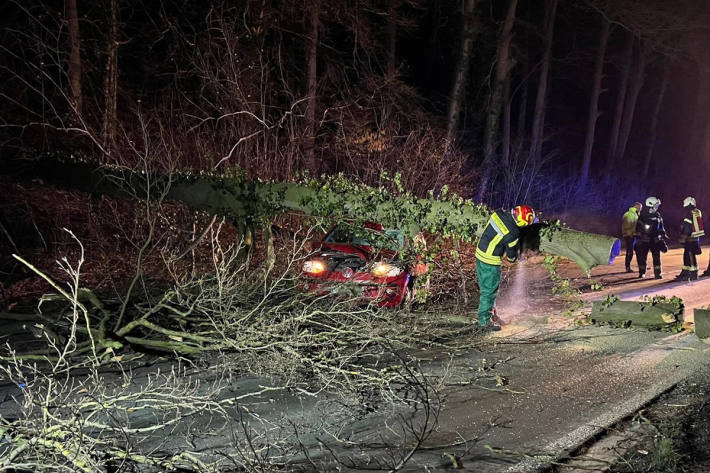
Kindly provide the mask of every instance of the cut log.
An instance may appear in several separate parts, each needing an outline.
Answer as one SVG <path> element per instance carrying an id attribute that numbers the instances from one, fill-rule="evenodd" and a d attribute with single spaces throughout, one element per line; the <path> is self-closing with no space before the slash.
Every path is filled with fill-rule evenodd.
<path id="1" fill-rule="evenodd" d="M 457 197 L 450 199 L 418 198 L 408 194 L 394 196 L 384 189 L 350 183 L 344 179 L 334 178 L 331 183 L 286 183 L 251 181 L 241 178 L 203 174 L 173 174 L 169 176 L 152 176 L 152 195 L 160 194 L 155 189 L 169 187 L 166 199 L 180 201 L 194 209 L 224 216 L 242 227 L 283 212 L 296 211 L 315 217 L 360 219 L 378 222 L 390 228 L 399 228 L 411 237 L 422 231 L 472 241 L 482 233 L 491 211 L 484 205 Z M 523 249 L 538 250 L 567 258 L 575 262 L 587 273 L 595 266 L 609 264 L 620 252 L 620 241 L 613 237 L 577 231 L 566 228 L 557 222 L 543 222 L 524 229 L 521 236 Z M 95 193 L 121 196 L 127 198 L 145 198 L 146 176 L 123 168 L 98 167 L 87 163 L 45 163 L 38 163 L 28 177 L 40 177 L 54 184 Z"/>
<path id="2" fill-rule="evenodd" d="M 662 327 L 682 322 L 683 314 L 683 307 L 669 302 L 651 302 L 623 301 L 618 300 L 614 301 L 594 301 L 590 317 L 593 323 L 604 323 L 625 326 Z"/>
<path id="3" fill-rule="evenodd" d="M 706 309 L 694 309 L 694 318 L 695 332 L 698 338 L 702 339 L 706 341 L 710 341 L 710 310 Z"/>

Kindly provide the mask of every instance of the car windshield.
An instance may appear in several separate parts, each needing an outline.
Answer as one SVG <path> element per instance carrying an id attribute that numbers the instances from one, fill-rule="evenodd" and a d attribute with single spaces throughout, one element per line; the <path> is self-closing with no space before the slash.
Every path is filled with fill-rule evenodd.
<path id="1" fill-rule="evenodd" d="M 394 251 L 401 251 L 404 245 L 404 238 L 403 234 L 400 230 L 392 229 L 384 229 L 380 231 L 368 228 L 351 228 L 337 227 L 329 233 L 324 241 L 329 243 L 348 244 L 373 247 L 380 249 L 386 249 Z"/>

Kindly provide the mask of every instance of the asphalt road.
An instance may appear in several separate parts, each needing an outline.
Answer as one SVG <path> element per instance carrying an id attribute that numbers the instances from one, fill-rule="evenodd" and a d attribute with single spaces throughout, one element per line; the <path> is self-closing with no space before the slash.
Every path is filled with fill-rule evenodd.
<path id="1" fill-rule="evenodd" d="M 459 352 L 430 353 L 422 366 L 426 373 L 447 379 L 440 391 L 443 403 L 436 430 L 403 471 L 444 471 L 451 455 L 460 458 L 463 472 L 536 472 L 569 453 L 607 427 L 628 416 L 708 363 L 709 346 L 690 333 L 672 334 L 635 328 L 620 329 L 592 326 L 577 326 L 560 314 L 560 301 L 551 297 L 547 275 L 534 260 L 520 265 L 510 274 L 501 296 L 501 315 L 510 322 L 501 332 L 487 336 L 472 336 Z M 269 390 L 269 380 L 254 378 L 227 380 L 218 397 L 238 397 L 263 391 L 252 398 L 251 410 L 264 425 L 293 425 L 301 428 L 300 442 L 316 458 L 324 453 L 315 438 L 320 434 L 346 425 L 352 436 L 378 438 L 384 413 L 374 412 L 347 426 L 347 420 L 332 418 L 328 399 Z M 593 278 L 604 285 L 603 291 L 588 291 L 583 296 L 587 301 L 613 293 L 626 300 L 661 294 L 682 297 L 688 308 L 710 305 L 710 277 L 693 283 L 668 282 L 682 265 L 680 250 L 671 250 L 664 258 L 666 280 L 638 280 L 623 272 L 623 260 L 593 271 Z M 141 438 L 141 445 L 148 449 L 165 451 L 229 449 L 235 432 L 240 432 L 239 413 L 236 407 L 226 409 L 233 422 L 216 424 L 208 410 L 189 417 L 190 445 L 182 445 L 181 427 L 174 425 Z M 590 284 L 577 267 L 563 263 L 559 271 L 583 289 Z M 12 393 L 5 391 L 0 411 L 6 414 L 13 409 Z M 154 422 L 146 409 L 141 419 L 134 414 L 133 425 L 137 427 Z M 133 383 L 152 376 L 149 369 L 134 373 Z M 281 430 L 278 435 L 292 435 Z"/>
<path id="2" fill-rule="evenodd" d="M 457 360 L 457 373 L 465 373 L 465 367 L 480 366 L 484 358 L 489 363 L 500 361 L 495 372 L 506 381 L 503 386 L 486 386 L 482 389 L 471 386 L 451 387 L 441 419 L 438 442 L 444 444 L 458 439 L 468 439 L 467 448 L 450 449 L 462 458 L 465 472 L 528 472 L 543 469 L 552 461 L 563 457 L 607 427 L 628 416 L 708 363 L 710 347 L 691 333 L 672 334 L 635 328 L 621 329 L 593 326 L 552 329 L 541 312 L 502 310 L 511 323 L 490 339 L 496 343 L 479 353 L 470 353 Z M 587 301 L 602 298 L 612 293 L 625 300 L 635 300 L 645 296 L 665 295 L 682 297 L 690 316 L 693 308 L 710 305 L 710 277 L 691 283 L 672 282 L 672 277 L 679 272 L 682 264 L 682 250 L 670 250 L 663 258 L 665 280 L 640 279 L 624 272 L 624 260 L 618 259 L 613 265 L 593 270 L 592 278 L 604 285 L 604 290 L 582 294 Z M 588 286 L 586 279 L 573 265 L 565 265 L 560 270 L 563 275 L 574 278 L 578 286 Z M 529 287 L 542 278 L 538 269 L 527 269 Z M 517 291 L 514 280 L 503 292 L 503 298 L 512 291 Z M 534 296 L 527 306 L 535 306 Z"/>

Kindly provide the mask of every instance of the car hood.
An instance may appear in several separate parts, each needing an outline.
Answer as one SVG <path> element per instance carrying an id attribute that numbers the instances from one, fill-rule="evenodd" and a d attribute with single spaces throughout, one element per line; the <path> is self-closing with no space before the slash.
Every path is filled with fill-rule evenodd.
<path id="1" fill-rule="evenodd" d="M 342 255 L 355 255 L 362 259 L 364 263 L 370 262 L 376 259 L 380 259 L 389 260 L 395 257 L 397 253 L 391 250 L 383 249 L 378 249 L 368 246 L 334 243 L 322 242 L 319 251 L 320 255 L 326 257 L 333 256 L 338 253 Z"/>

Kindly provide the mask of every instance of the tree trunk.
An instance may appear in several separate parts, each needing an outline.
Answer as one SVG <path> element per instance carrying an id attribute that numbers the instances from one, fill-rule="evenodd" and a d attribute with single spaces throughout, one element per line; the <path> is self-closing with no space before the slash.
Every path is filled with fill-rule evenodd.
<path id="1" fill-rule="evenodd" d="M 645 45 L 641 44 L 639 50 L 639 55 L 637 64 L 630 79 L 628 95 L 625 105 L 619 141 L 618 151 L 614 160 L 617 164 L 620 159 L 624 157 L 632 128 L 635 112 L 638 97 L 644 82 L 644 74 L 649 53 L 649 49 Z"/>
<path id="2" fill-rule="evenodd" d="M 66 0 L 66 15 L 68 22 L 68 27 L 70 46 L 69 66 L 68 71 L 70 90 L 70 99 L 71 105 L 74 109 L 77 116 L 81 117 L 83 104 L 82 91 L 82 67 L 80 49 L 80 36 L 77 0 Z"/>
<path id="3" fill-rule="evenodd" d="M 315 154 L 316 111 L 317 103 L 317 57 L 321 0 L 313 0 L 310 12 L 310 33 L 307 39 L 307 92 L 308 96 L 307 105 L 305 116 L 306 126 L 306 136 L 305 159 L 307 167 L 312 173 L 317 174 L 320 166 L 316 159 Z"/>
<path id="4" fill-rule="evenodd" d="M 187 175 L 174 174 L 170 176 L 150 176 L 154 190 L 169 185 L 165 199 L 182 202 L 195 210 L 204 210 L 214 215 L 220 215 L 240 225 L 288 211 L 298 211 L 306 214 L 334 219 L 354 217 L 378 222 L 389 228 L 398 228 L 412 238 L 423 230 L 428 232 L 470 241 L 481 234 L 490 216 L 489 208 L 469 201 L 450 201 L 417 198 L 410 196 L 395 197 L 375 189 L 347 186 L 336 190 L 318 185 L 311 186 L 293 183 L 249 181 L 238 178 L 191 174 Z M 146 176 L 127 169 L 100 167 L 91 164 L 52 161 L 37 163 L 35 169 L 25 168 L 25 172 L 58 186 L 126 198 L 147 198 L 140 190 L 146 188 Z M 595 266 L 608 263 L 619 254 L 620 242 L 614 237 L 586 233 L 553 225 L 537 224 L 525 228 L 520 238 L 525 247 L 569 258 L 580 266 L 587 273 Z"/>
<path id="5" fill-rule="evenodd" d="M 664 62 L 663 65 L 663 74 L 661 86 L 658 95 L 657 95 L 652 118 L 650 134 L 648 141 L 648 146 L 644 162 L 642 174 L 643 179 L 647 178 L 649 173 L 651 161 L 654 153 L 657 136 L 658 123 L 661 109 L 669 79 L 669 65 Z"/>
<path id="6" fill-rule="evenodd" d="M 628 84 L 631 68 L 633 53 L 634 36 L 632 32 L 628 31 L 626 35 L 626 41 L 622 57 L 621 73 L 617 95 L 614 118 L 611 129 L 609 145 L 607 151 L 604 173 L 605 177 L 611 175 L 612 170 L 616 162 L 616 157 L 618 154 L 618 145 L 623 113 L 627 94 Z"/>
<path id="7" fill-rule="evenodd" d="M 598 107 L 599 99 L 602 89 L 601 87 L 602 83 L 605 54 L 610 31 L 610 22 L 602 17 L 602 26 L 599 38 L 599 44 L 596 57 L 592 90 L 589 106 L 587 127 L 585 139 L 585 145 L 580 176 L 580 187 L 584 188 L 587 184 L 588 179 L 595 134 L 596 124 L 598 116 Z"/>
<path id="8" fill-rule="evenodd" d="M 397 27 L 397 13 L 396 11 L 398 6 L 399 0 L 389 0 L 388 5 L 386 37 L 387 56 L 386 71 L 387 76 L 391 78 L 394 77 L 396 70 L 396 49 Z"/>
<path id="9" fill-rule="evenodd" d="M 497 137 L 502 106 L 505 99 L 505 85 L 515 62 L 510 53 L 510 49 L 517 5 L 517 0 L 510 0 L 506 17 L 499 36 L 496 58 L 496 70 L 490 98 L 484 134 L 484 156 L 482 164 L 483 176 L 477 195 L 477 201 L 482 201 L 492 174 L 495 162 L 495 144 Z"/>
<path id="10" fill-rule="evenodd" d="M 507 170 L 510 165 L 511 143 L 511 99 L 510 95 L 511 81 L 510 75 L 505 82 L 504 95 L 503 120 L 502 127 L 502 139 L 501 160 L 503 167 Z"/>
<path id="11" fill-rule="evenodd" d="M 520 97 L 518 100 L 518 109 L 516 139 L 516 152 L 522 150 L 524 145 L 527 127 L 527 109 L 529 85 L 529 77 L 530 73 L 529 60 L 525 55 L 521 55 L 521 68 L 520 68 L 522 80 Z M 527 40 L 525 38 L 525 44 L 527 44 Z"/>
<path id="12" fill-rule="evenodd" d="M 554 32 L 554 26 L 556 15 L 556 11 L 558 0 L 548 0 L 547 4 L 544 31 L 544 37 L 545 47 L 543 56 L 540 67 L 540 77 L 537 92 L 535 109 L 532 128 L 530 149 L 532 156 L 535 161 L 539 161 L 541 155 L 544 129 L 547 92 L 549 72 L 552 54 L 552 47 Z"/>
<path id="13" fill-rule="evenodd" d="M 594 323 L 604 323 L 616 325 L 629 326 L 661 327 L 680 322 L 683 320 L 684 311 L 682 306 L 676 306 L 671 303 L 660 302 L 658 303 L 648 302 L 626 301 L 617 300 L 612 302 L 602 301 L 594 301 L 590 317 Z"/>
<path id="14" fill-rule="evenodd" d="M 111 0 L 110 5 L 111 20 L 108 44 L 107 59 L 104 81 L 105 107 L 103 121 L 103 147 L 110 156 L 116 144 L 117 126 L 117 101 L 118 79 L 118 13 L 117 0 Z"/>
<path id="15" fill-rule="evenodd" d="M 465 97 L 466 87 L 466 80 L 468 75 L 470 60 L 472 55 L 473 41 L 475 31 L 474 24 L 475 0 L 465 0 L 461 27 L 459 57 L 454 74 L 454 78 L 450 96 L 447 117 L 447 130 L 446 135 L 447 147 L 454 143 L 456 134 L 458 129 L 459 119 Z"/>

